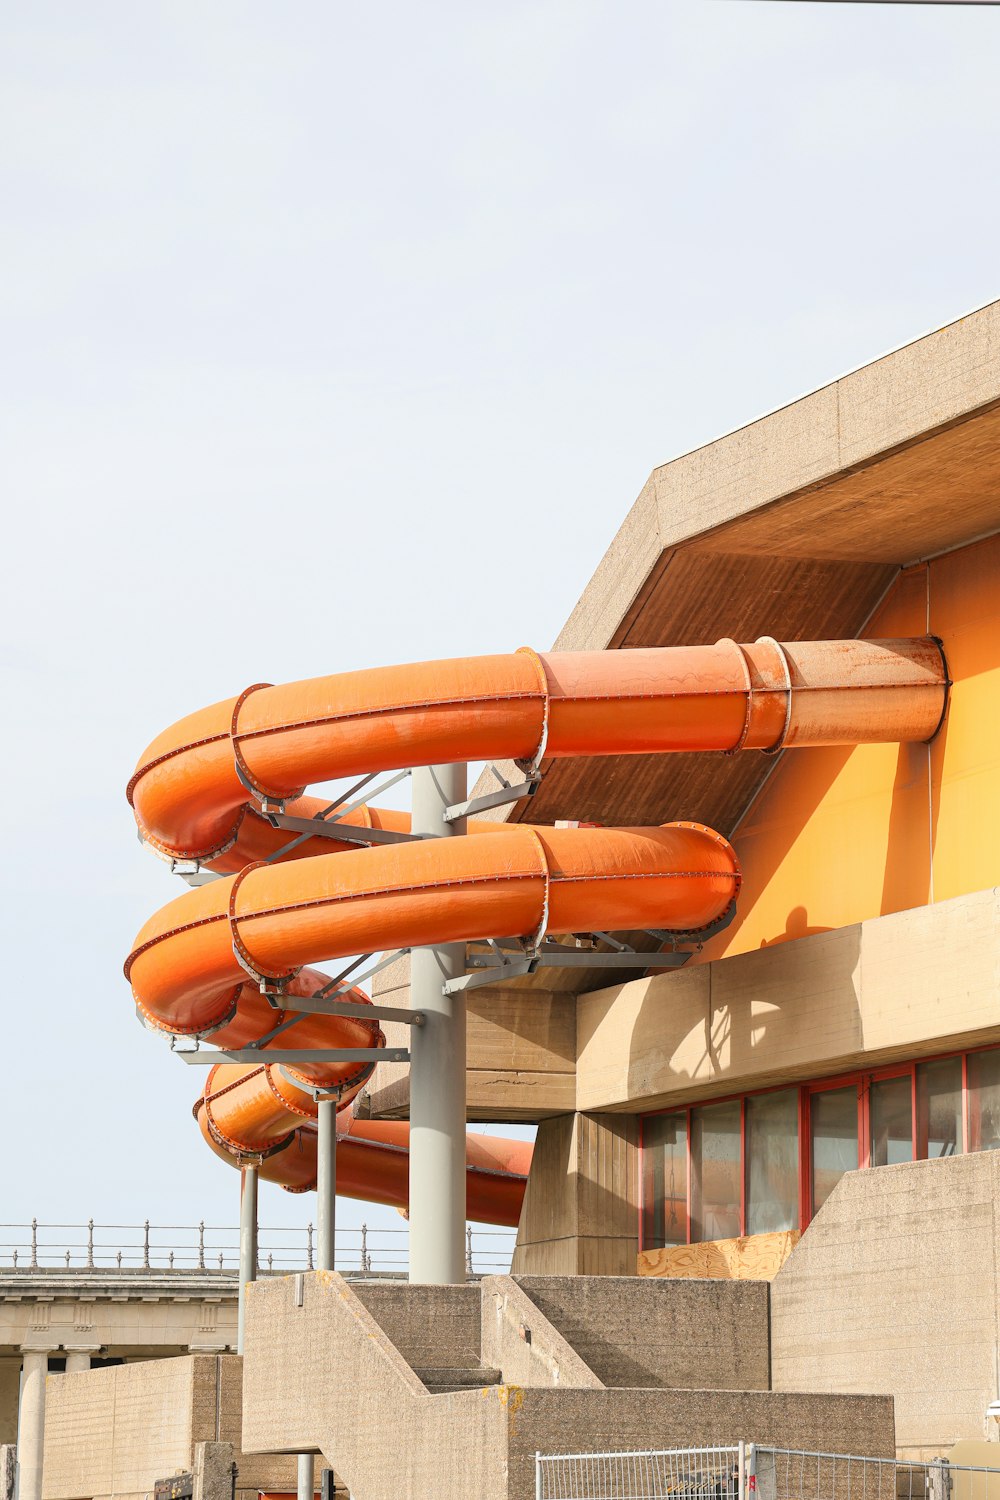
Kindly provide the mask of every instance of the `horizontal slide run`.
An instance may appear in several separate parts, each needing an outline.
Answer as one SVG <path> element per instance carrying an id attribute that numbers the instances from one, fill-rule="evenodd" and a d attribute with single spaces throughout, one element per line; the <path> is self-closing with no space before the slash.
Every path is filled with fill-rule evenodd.
<path id="1" fill-rule="evenodd" d="M 710 926 L 732 906 L 739 888 L 739 863 L 726 839 L 697 823 L 673 823 L 655 829 L 545 828 L 477 822 L 466 837 L 364 846 L 277 830 L 253 804 L 315 819 L 332 811 L 303 792 L 312 783 L 420 765 L 509 757 L 535 770 L 545 758 L 701 750 L 774 752 L 790 746 L 929 739 L 942 719 L 948 690 L 940 645 L 928 639 L 781 644 L 766 637 L 752 644 L 538 655 L 534 651 L 356 672 L 277 687 L 260 685 L 181 721 L 152 742 L 127 789 L 143 839 L 165 858 L 200 861 L 226 877 L 189 891 L 162 909 L 140 932 L 125 967 L 140 1014 L 149 1026 L 175 1036 L 208 1037 L 227 1049 L 261 1043 L 261 1064 L 213 1067 L 195 1113 L 206 1139 L 228 1160 L 264 1156 L 263 1173 L 296 1192 L 315 1182 L 314 1087 L 340 1091 L 338 1190 L 405 1207 L 407 1125 L 355 1121 L 348 1104 L 371 1071 L 371 1063 L 268 1064 L 267 1050 L 373 1047 L 385 1042 L 360 990 L 337 993 L 357 1003 L 358 1015 L 299 1014 L 294 1006 L 331 983 L 312 963 L 368 952 L 515 936 L 534 943 L 547 934 L 648 928 L 690 934 Z M 469 1213 L 479 1219 L 515 1224 L 531 1151 L 520 1142 L 469 1136 Z M 407 815 L 350 803 L 328 817 L 366 829 L 408 832 Z M 282 1009 L 274 1009 L 261 993 L 261 983 L 282 989 Z"/>

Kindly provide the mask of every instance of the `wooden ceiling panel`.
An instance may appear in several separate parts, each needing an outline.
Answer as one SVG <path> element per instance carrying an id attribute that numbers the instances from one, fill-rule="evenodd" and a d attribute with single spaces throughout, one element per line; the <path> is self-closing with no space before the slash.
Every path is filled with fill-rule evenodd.
<path id="1" fill-rule="evenodd" d="M 882 564 L 833 561 L 787 555 L 707 552 L 698 544 L 690 544 L 672 553 L 638 611 L 633 612 L 623 637 L 615 640 L 615 646 L 638 647 L 712 643 L 724 635 L 745 643 L 765 634 L 786 640 L 807 640 L 854 636 L 896 571 Z"/>

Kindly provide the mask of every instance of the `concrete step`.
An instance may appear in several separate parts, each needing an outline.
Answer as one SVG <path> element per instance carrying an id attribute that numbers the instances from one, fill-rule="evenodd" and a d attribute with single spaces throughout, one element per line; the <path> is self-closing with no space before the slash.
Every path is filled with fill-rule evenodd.
<path id="1" fill-rule="evenodd" d="M 501 1384 L 503 1380 L 502 1371 L 496 1368 L 477 1365 L 469 1367 L 428 1367 L 415 1368 L 415 1373 L 432 1394 L 441 1394 L 474 1389 Z"/>

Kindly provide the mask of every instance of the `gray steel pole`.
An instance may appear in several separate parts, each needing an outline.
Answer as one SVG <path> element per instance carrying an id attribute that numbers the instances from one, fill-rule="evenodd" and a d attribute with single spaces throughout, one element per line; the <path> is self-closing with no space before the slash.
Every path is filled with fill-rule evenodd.
<path id="1" fill-rule="evenodd" d="M 314 1490 L 313 1472 L 314 1464 L 313 1454 L 299 1454 L 297 1458 L 297 1500 L 313 1500 Z"/>
<path id="2" fill-rule="evenodd" d="M 336 1120 L 338 1105 L 338 1099 L 319 1097 L 317 1101 L 317 1244 L 316 1269 L 321 1270 L 335 1270 L 336 1168 Z M 299 1454 L 297 1458 L 297 1500 L 314 1500 L 313 1454 Z"/>
<path id="3" fill-rule="evenodd" d="M 410 1225 L 410 1281 L 432 1284 L 452 1284 L 465 1282 L 466 1166 L 466 1007 L 464 995 L 445 996 L 442 983 L 465 972 L 465 943 L 454 943 L 435 948 L 415 948 L 411 955 L 411 1005 L 427 1018 L 422 1026 L 411 1028 L 409 1219 Z M 444 821 L 443 812 L 450 805 L 463 802 L 467 796 L 467 766 L 463 764 L 414 768 L 412 776 L 413 802 L 412 829 L 415 833 L 445 837 L 465 833 L 465 820 L 453 825 Z"/>
<path id="4" fill-rule="evenodd" d="M 243 1166 L 241 1173 L 241 1183 L 238 1318 L 237 1352 L 242 1354 L 244 1350 L 246 1290 L 247 1284 L 257 1279 L 258 1178 L 256 1165 Z"/>
<path id="5" fill-rule="evenodd" d="M 318 1102 L 317 1179 L 317 1269 L 322 1270 L 335 1270 L 336 1178 L 336 1120 L 338 1101 L 332 1098 L 319 1098 Z"/>

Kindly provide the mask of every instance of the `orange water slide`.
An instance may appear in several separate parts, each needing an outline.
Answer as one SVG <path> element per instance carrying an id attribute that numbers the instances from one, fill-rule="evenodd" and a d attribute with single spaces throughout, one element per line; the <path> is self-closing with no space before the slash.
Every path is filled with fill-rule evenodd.
<path id="1" fill-rule="evenodd" d="M 756 643 L 592 653 L 512 654 L 365 671 L 275 687 L 260 685 L 177 723 L 149 746 L 128 787 L 142 838 L 163 855 L 237 873 L 190 891 L 165 907 L 141 930 L 125 968 L 146 1024 L 178 1036 L 207 1036 L 225 1047 L 247 1046 L 288 1022 L 279 1039 L 263 1043 L 260 1065 L 215 1067 L 196 1109 L 203 1134 L 222 1155 L 265 1155 L 262 1171 L 294 1190 L 311 1184 L 316 1162 L 311 1087 L 335 1088 L 348 1103 L 371 1068 L 349 1062 L 275 1067 L 264 1061 L 268 1048 L 377 1046 L 381 1034 L 355 990 L 356 1015 L 296 1014 L 295 1002 L 330 984 L 311 964 L 357 953 L 505 936 L 537 941 L 547 933 L 644 928 L 692 933 L 713 923 L 733 904 L 739 885 L 738 861 L 726 840 L 697 823 L 653 829 L 558 829 L 476 824 L 466 837 L 365 847 L 315 838 L 293 841 L 252 806 L 318 815 L 323 805 L 302 795 L 311 783 L 408 766 L 507 757 L 534 772 L 543 758 L 697 750 L 776 752 L 784 746 L 928 739 L 944 711 L 947 683 L 941 651 L 934 640 L 780 644 L 765 637 Z M 347 1161 L 340 1190 L 403 1206 L 406 1192 L 406 1125 L 358 1122 L 344 1109 L 337 1125 Z M 472 1216 L 515 1223 L 530 1149 L 519 1143 L 469 1136 L 469 1205 Z M 406 816 L 360 806 L 343 819 L 354 825 L 406 832 Z M 260 982 L 283 991 L 278 1013 L 260 993 Z"/>

